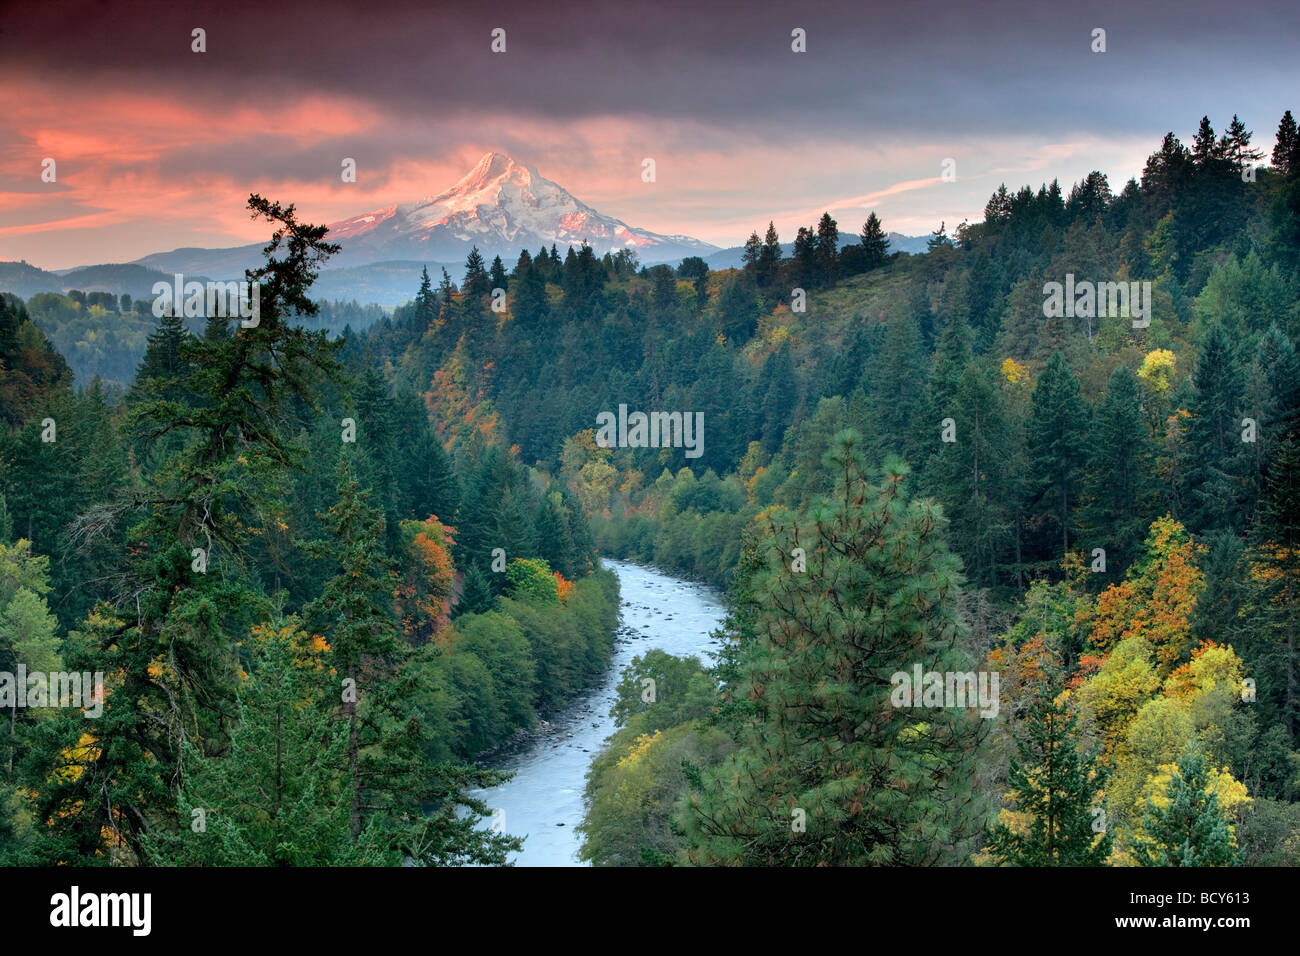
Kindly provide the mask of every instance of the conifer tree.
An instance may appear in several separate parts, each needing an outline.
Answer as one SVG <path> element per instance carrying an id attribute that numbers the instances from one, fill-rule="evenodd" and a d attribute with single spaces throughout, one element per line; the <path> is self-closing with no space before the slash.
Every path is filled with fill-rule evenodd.
<path id="1" fill-rule="evenodd" d="M 1193 533 L 1221 529 L 1241 531 L 1243 522 L 1241 508 L 1247 490 L 1246 471 L 1248 464 L 1246 444 L 1241 441 L 1243 376 L 1233 343 L 1220 324 L 1210 326 L 1202 340 L 1200 354 L 1192 381 L 1195 390 L 1187 436 L 1185 474 L 1188 506 L 1184 523 Z"/>
<path id="2" fill-rule="evenodd" d="M 1133 857 L 1140 866 L 1183 867 L 1230 866 L 1235 855 L 1229 820 L 1212 789 L 1205 760 L 1197 750 L 1189 749 L 1178 759 L 1169 786 L 1169 792 L 1162 805 L 1149 797 L 1140 824 L 1140 834 L 1133 848 Z"/>
<path id="3" fill-rule="evenodd" d="M 1008 782 L 1017 815 L 1028 816 L 1027 827 L 1011 827 L 1003 820 L 992 829 L 987 848 L 998 864 L 1017 866 L 1105 866 L 1113 838 L 1105 826 L 1095 826 L 1106 818 L 1097 814 L 1105 779 L 1098 748 L 1081 753 L 1079 718 L 1064 696 L 1060 675 L 1050 670 L 1029 689 L 1032 696 L 1016 746 L 1016 756 L 1011 758 Z"/>
<path id="4" fill-rule="evenodd" d="M 1285 177 L 1289 177 L 1300 171 L 1295 161 L 1300 154 L 1300 137 L 1297 133 L 1297 124 L 1290 110 L 1286 110 L 1280 122 L 1276 136 L 1276 142 L 1271 157 L 1273 167 Z"/>
<path id="5" fill-rule="evenodd" d="M 344 769 L 348 726 L 332 722 L 317 671 L 302 657 L 306 641 L 296 621 L 284 620 L 255 632 L 256 654 L 249 677 L 238 693 L 236 726 L 225 755 L 210 755 L 188 742 L 184 751 L 186 774 L 178 795 L 179 828 L 145 838 L 146 854 L 155 865 L 265 866 L 400 865 L 400 856 L 377 847 L 370 835 L 354 844 L 349 829 L 348 781 Z"/>
<path id="6" fill-rule="evenodd" d="M 865 222 L 861 235 L 861 241 L 864 251 L 865 268 L 869 271 L 884 265 L 888 252 L 889 241 L 883 229 L 881 222 L 873 211 Z"/>
<path id="7" fill-rule="evenodd" d="M 1104 541 L 1109 561 L 1115 565 L 1112 570 L 1120 572 L 1135 558 L 1145 536 L 1153 488 L 1154 450 L 1143 418 L 1138 378 L 1130 368 L 1120 366 L 1111 374 L 1105 395 L 1093 415 L 1091 438 L 1084 489 L 1082 522 L 1098 541 Z"/>
<path id="8" fill-rule="evenodd" d="M 778 234 L 774 226 L 773 222 L 769 222 L 757 262 L 756 271 L 756 278 L 760 289 L 769 293 L 778 278 L 782 252 Z"/>
<path id="9" fill-rule="evenodd" d="M 247 578 L 248 542 L 262 523 L 281 519 L 283 479 L 288 468 L 301 465 L 301 451 L 288 436 L 302 427 L 301 411 L 313 408 L 319 382 L 338 375 L 336 349 L 323 332 L 307 332 L 289 317 L 316 315 L 317 307 L 306 294 L 321 263 L 339 247 L 325 242 L 326 227 L 299 223 L 293 208 L 252 195 L 248 205 L 252 215 L 276 225 L 263 266 L 248 275 L 261 286 L 258 322 L 227 332 L 228 318 L 212 318 L 205 338 L 187 340 L 181 354 L 191 369 L 187 384 L 192 398 L 183 405 L 163 400 L 141 402 L 128 417 L 148 439 L 175 432 L 185 440 L 146 487 L 94 507 L 74 521 L 69 533 L 72 547 L 89 548 L 116 527 L 132 521 L 133 557 L 119 580 L 122 612 L 107 609 L 88 618 L 71 650 L 70 667 L 114 674 L 114 703 L 97 723 L 95 748 L 77 748 L 80 730 L 66 723 L 69 752 L 55 747 L 30 767 L 41 836 L 51 844 L 50 860 L 74 848 L 85 857 L 104 852 L 107 832 L 112 853 L 140 857 L 142 836 L 155 826 L 167 827 L 174 800 L 169 779 L 158 767 L 179 767 L 182 741 L 221 741 L 222 723 L 232 706 L 236 683 L 234 635 L 263 613 L 264 604 Z M 51 774 L 63 752 L 76 753 L 77 773 Z"/>
<path id="10" fill-rule="evenodd" d="M 1052 354 L 1034 390 L 1028 429 L 1028 446 L 1031 477 L 1036 484 L 1037 499 L 1058 529 L 1060 545 L 1058 559 L 1069 552 L 1082 467 L 1086 457 L 1087 407 L 1081 397 L 1078 381 L 1062 354 L 1058 351 Z"/>
<path id="11" fill-rule="evenodd" d="M 836 282 L 838 272 L 838 251 L 839 242 L 837 222 L 830 216 L 829 212 L 825 212 L 819 221 L 814 241 L 817 266 L 817 279 L 819 287 L 828 287 Z"/>
<path id="12" fill-rule="evenodd" d="M 906 500 L 906 466 L 892 460 L 881 483 L 868 482 L 857 456 L 858 436 L 848 431 L 838 436 L 826 464 L 834 473 L 834 492 L 796 516 L 782 510 L 773 518 L 751 586 L 752 606 L 742 617 L 752 622 L 753 642 L 738 649 L 737 682 L 727 695 L 743 713 L 736 722 L 737 751 L 719 766 L 701 774 L 679 817 L 688 837 L 687 861 L 696 864 L 793 865 L 922 865 L 960 858 L 982 816 L 971 785 L 980 721 L 964 708 L 913 709 L 891 706 L 892 675 L 922 661 L 928 669 L 964 670 L 957 562 L 942 543 L 939 517 L 930 504 Z M 791 561 L 796 546 L 806 552 L 806 568 Z"/>

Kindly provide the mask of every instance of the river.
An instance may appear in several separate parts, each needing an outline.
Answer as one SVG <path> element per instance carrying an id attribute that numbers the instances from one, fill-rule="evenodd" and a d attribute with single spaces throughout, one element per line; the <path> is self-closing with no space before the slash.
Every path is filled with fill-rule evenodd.
<path id="1" fill-rule="evenodd" d="M 611 666 L 598 685 L 578 697 L 566 710 L 554 717 L 548 730 L 527 740 L 517 752 L 504 755 L 492 765 L 516 775 L 502 786 L 473 792 L 491 808 L 504 810 L 504 831 L 526 838 L 521 852 L 510 857 L 516 866 L 583 866 L 577 857 L 580 840 L 574 828 L 582 821 L 585 775 L 592 761 L 616 727 L 609 714 L 618 680 L 633 658 L 655 648 L 680 657 L 697 656 L 707 665 L 719 644 L 709 634 L 720 625 L 725 612 L 718 592 L 705 586 L 682 581 L 646 567 L 605 559 L 603 563 L 617 574 L 620 582 L 621 620 Z"/>

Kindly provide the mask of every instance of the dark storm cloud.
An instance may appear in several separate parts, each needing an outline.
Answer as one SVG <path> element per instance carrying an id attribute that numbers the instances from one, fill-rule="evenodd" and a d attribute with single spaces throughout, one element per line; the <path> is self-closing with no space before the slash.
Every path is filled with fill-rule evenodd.
<path id="1" fill-rule="evenodd" d="M 1190 109 L 1183 99 L 1221 73 L 1226 91 L 1234 71 L 1275 63 L 1285 72 L 1300 58 L 1294 3 L 1088 3 L 1053 5 L 1014 2 L 924 3 L 557 3 L 513 2 L 466 5 L 366 3 L 293 5 L 238 3 L 107 2 L 24 5 L 8 16 L 0 37 L 0 75 L 8 82 L 50 82 L 70 96 L 103 88 L 178 95 L 213 108 L 277 96 L 319 94 L 355 97 L 386 110 L 423 116 L 524 114 L 537 119 L 639 114 L 776 130 L 951 132 L 955 135 L 996 127 L 1004 132 L 1105 127 L 1119 132 L 1146 128 L 1152 113 L 1174 117 Z M 808 53 L 791 53 L 790 30 L 797 25 L 808 33 Z M 1107 29 L 1108 53 L 1089 53 L 1092 28 Z M 489 52 L 490 30 L 507 29 L 508 53 Z M 207 30 L 207 54 L 190 53 L 190 30 Z M 1233 103 L 1197 102 L 1192 111 L 1234 109 Z"/>

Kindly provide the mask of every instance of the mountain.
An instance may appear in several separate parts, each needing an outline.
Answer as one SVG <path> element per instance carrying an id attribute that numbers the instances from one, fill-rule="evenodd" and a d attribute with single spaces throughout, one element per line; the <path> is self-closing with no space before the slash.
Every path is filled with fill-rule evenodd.
<path id="1" fill-rule="evenodd" d="M 686 236 L 657 234 L 597 212 L 556 183 L 540 175 L 534 167 L 492 151 L 450 189 L 413 202 L 391 205 L 331 224 L 329 239 L 342 245 L 341 253 L 330 261 L 330 269 L 395 261 L 462 264 L 473 245 L 489 260 L 496 255 L 512 266 L 520 250 L 555 245 L 562 250 L 586 242 L 598 255 L 624 248 L 635 250 L 641 263 L 674 262 L 690 255 L 704 256 L 717 252 L 719 247 Z M 260 260 L 261 243 L 219 250 L 185 248 L 143 257 L 138 264 L 168 272 L 176 271 L 235 276 Z"/>
<path id="2" fill-rule="evenodd" d="M 475 168 L 451 188 L 432 197 L 405 204 L 388 206 L 330 226 L 331 238 L 372 261 L 399 259 L 438 260 L 463 258 L 471 245 L 477 245 L 486 258 L 498 254 L 512 262 L 523 247 L 533 251 L 543 245 L 564 248 L 586 242 L 599 255 L 624 248 L 635 250 L 642 262 L 660 262 L 716 252 L 718 247 L 686 236 L 658 234 L 601 214 L 552 181 L 541 176 L 533 166 L 519 163 L 504 154 L 494 152 L 484 155 Z"/>
<path id="3" fill-rule="evenodd" d="M 598 255 L 624 248 L 634 250 L 642 264 L 675 263 L 688 256 L 700 256 L 714 269 L 740 267 L 743 247 L 725 249 L 687 236 L 658 234 L 600 213 L 530 166 L 499 152 L 489 152 L 453 187 L 422 199 L 384 207 L 331 224 L 328 238 L 343 247 L 321 272 L 314 289 L 316 297 L 396 305 L 411 299 L 425 265 L 435 278 L 443 266 L 458 280 L 471 247 L 477 246 L 487 261 L 497 254 L 511 268 L 520 250 L 556 246 L 561 250 L 587 242 Z M 191 279 L 237 279 L 262 263 L 263 242 L 221 249 L 187 247 L 146 256 L 130 264 L 94 266 L 49 273 L 21 263 L 0 263 L 0 286 L 28 297 L 36 292 L 69 290 L 127 292 L 137 298 L 149 295 L 153 282 L 181 273 Z M 925 252 L 926 239 L 890 233 L 891 251 Z M 841 244 L 858 242 L 856 235 L 845 234 Z"/>

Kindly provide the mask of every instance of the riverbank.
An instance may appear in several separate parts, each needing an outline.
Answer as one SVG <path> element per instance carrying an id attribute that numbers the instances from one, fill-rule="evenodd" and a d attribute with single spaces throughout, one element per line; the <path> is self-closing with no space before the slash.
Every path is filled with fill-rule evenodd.
<path id="1" fill-rule="evenodd" d="M 677 579 L 652 569 L 617 561 L 604 562 L 619 578 L 621 618 L 609 668 L 597 684 L 552 718 L 548 726 L 520 739 L 515 747 L 501 750 L 491 765 L 515 774 L 507 784 L 473 793 L 497 811 L 507 833 L 525 837 L 524 849 L 510 860 L 518 866 L 582 866 L 578 858 L 579 839 L 575 828 L 583 819 L 583 791 L 588 768 L 616 727 L 609 711 L 620 676 L 636 657 L 656 648 L 679 657 L 697 656 L 707 663 L 719 644 L 710 634 L 721 624 L 725 612 L 720 594 L 711 588 Z"/>

